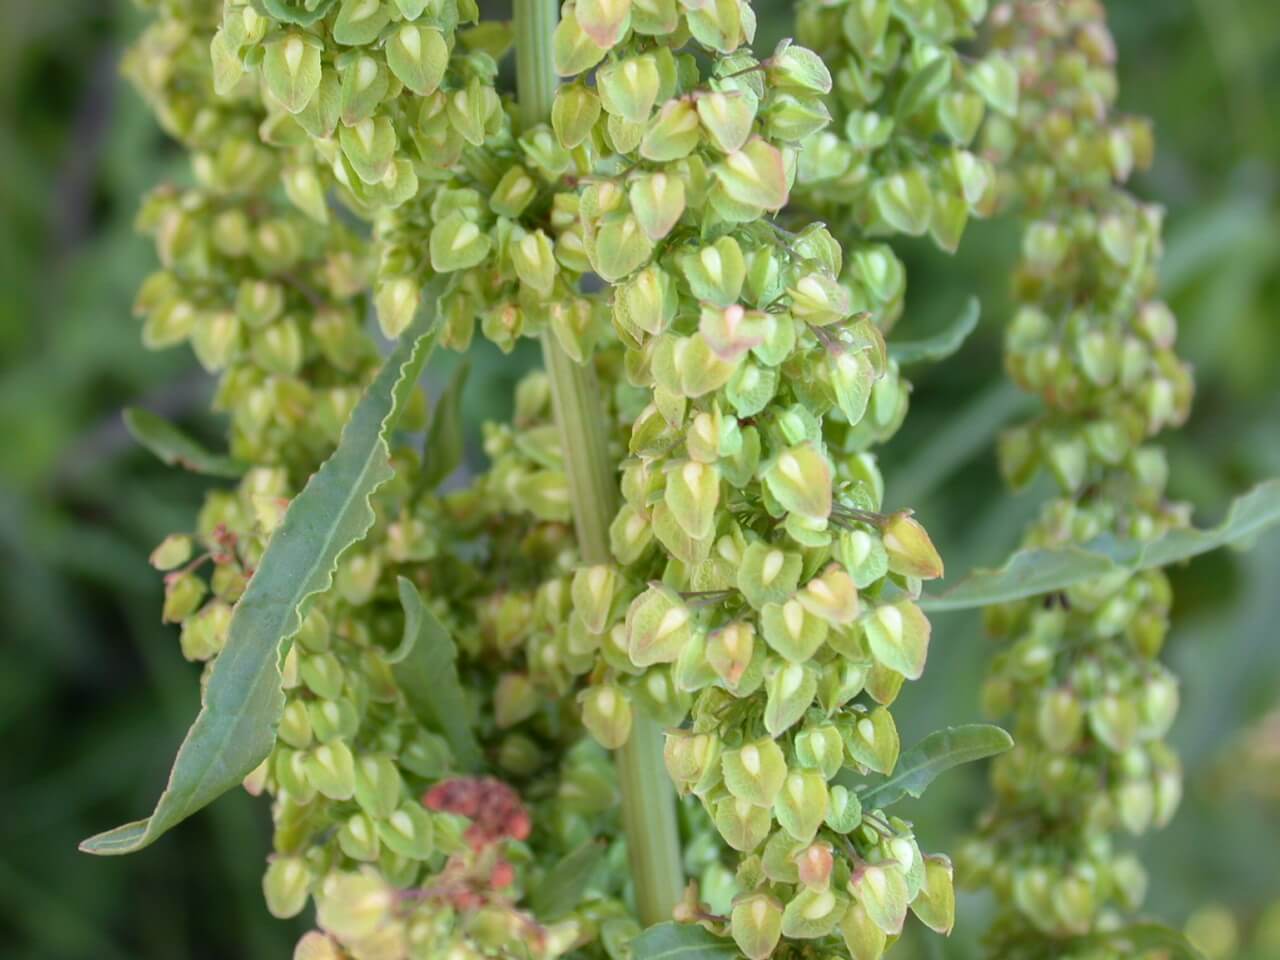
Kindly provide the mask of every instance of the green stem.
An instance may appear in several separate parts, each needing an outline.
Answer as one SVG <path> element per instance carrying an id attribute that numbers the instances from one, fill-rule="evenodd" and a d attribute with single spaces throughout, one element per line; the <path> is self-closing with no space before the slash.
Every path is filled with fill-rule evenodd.
<path id="1" fill-rule="evenodd" d="M 647 925 L 670 919 L 682 892 L 681 850 L 676 820 L 674 790 L 664 768 L 662 735 L 657 723 L 637 710 L 630 739 L 615 755 L 622 796 L 622 812 L 639 920 Z M 618 506 L 616 467 L 610 459 L 599 387 L 592 364 L 576 365 L 549 332 L 543 335 L 542 343 L 565 460 L 580 556 L 585 564 L 613 563 L 607 531 Z M 556 83 L 551 40 L 557 19 L 558 0 L 515 0 L 518 101 L 518 118 L 523 129 L 544 121 L 550 114 Z"/>

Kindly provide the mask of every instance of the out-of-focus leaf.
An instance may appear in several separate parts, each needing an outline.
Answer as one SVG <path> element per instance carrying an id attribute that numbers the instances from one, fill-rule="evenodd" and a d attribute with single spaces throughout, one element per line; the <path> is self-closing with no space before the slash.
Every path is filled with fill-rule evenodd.
<path id="1" fill-rule="evenodd" d="M 462 397 L 469 372 L 469 364 L 464 360 L 456 367 L 450 380 L 435 406 L 424 446 L 423 466 L 419 481 L 420 489 L 427 490 L 433 489 L 454 472 L 463 460 L 464 444 L 462 409 Z"/>
<path id="2" fill-rule="evenodd" d="M 178 466 L 195 473 L 224 477 L 238 477 L 244 473 L 245 466 L 231 458 L 212 453 L 171 423 L 158 415 L 141 408 L 125 408 L 123 420 L 130 434 L 144 447 L 167 465 Z"/>
<path id="3" fill-rule="evenodd" d="M 1082 938 L 1078 941 L 1081 947 L 1105 949 L 1122 956 L 1143 957 L 1156 953 L 1171 960 L 1205 960 L 1204 955 L 1180 932 L 1162 924 L 1152 923 L 1136 923 L 1119 929 Z"/>
<path id="4" fill-rule="evenodd" d="M 395 680 L 414 712 L 426 724 L 440 731 L 448 742 L 456 759 L 463 768 L 474 770 L 482 765 L 483 755 L 472 729 L 472 715 L 456 669 L 456 646 L 449 631 L 423 602 L 414 584 L 403 576 L 398 579 L 399 593 L 405 616 L 404 640 L 391 659 Z"/>
<path id="5" fill-rule="evenodd" d="M 857 790 L 859 798 L 866 809 L 883 809 L 907 796 L 920 797 L 932 781 L 942 773 L 962 764 L 973 762 L 1005 752 L 1014 745 L 1009 734 L 997 725 L 970 724 L 946 728 L 930 734 L 901 755 L 892 774 Z M 856 784 L 851 781 L 844 785 L 853 788 Z M 843 772 L 837 781 L 847 778 Z"/>
<path id="6" fill-rule="evenodd" d="M 579 905 L 582 895 L 596 868 L 603 858 L 606 848 L 604 844 L 593 838 L 585 841 L 557 862 L 533 891 L 530 900 L 530 907 L 540 922 L 552 922 L 565 915 Z"/>
<path id="7" fill-rule="evenodd" d="M 913 341 L 889 342 L 889 355 L 901 365 L 940 361 L 954 354 L 976 328 L 980 317 L 980 303 L 976 297 L 970 297 L 962 311 L 943 330 L 930 337 Z"/>
<path id="8" fill-rule="evenodd" d="M 285 700 L 281 685 L 281 664 L 291 637 L 298 631 L 306 599 L 329 588 L 339 555 L 366 535 L 376 519 L 369 497 L 393 475 L 388 438 L 434 342 L 435 311 L 423 310 L 354 410 L 336 449 L 289 506 L 234 611 L 225 648 L 214 663 L 200 711 L 178 752 L 170 777 L 152 816 L 91 837 L 79 846 L 84 852 L 106 855 L 131 853 L 150 845 L 162 834 L 242 781 L 271 751 Z"/>
<path id="9" fill-rule="evenodd" d="M 732 942 L 716 937 L 698 925 L 666 922 L 648 928 L 630 942 L 632 960 L 740 960 L 741 955 Z"/>
<path id="10" fill-rule="evenodd" d="M 1268 528 L 1280 522 L 1280 479 L 1272 479 L 1234 500 L 1221 524 L 1208 530 L 1185 529 L 1173 530 L 1149 542 L 1123 540 L 1110 536 L 1100 537 L 1082 545 L 1017 551 L 999 568 L 977 570 L 946 591 L 921 598 L 920 607 L 933 612 L 969 609 L 1058 591 L 1120 569 L 1138 571 L 1177 563 L 1229 544 L 1246 543 Z"/>

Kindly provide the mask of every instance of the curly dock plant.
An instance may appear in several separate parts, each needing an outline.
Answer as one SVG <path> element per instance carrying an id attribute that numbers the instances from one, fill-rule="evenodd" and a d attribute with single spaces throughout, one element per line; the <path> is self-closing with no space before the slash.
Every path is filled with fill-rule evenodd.
<path id="1" fill-rule="evenodd" d="M 1154 739 L 1171 717 L 1173 687 L 1151 662 L 1168 602 L 1161 574 L 1136 572 L 1239 537 L 1280 515 L 1274 490 L 1258 492 L 1216 532 L 1159 539 L 1186 517 L 1159 500 L 1162 460 L 1139 444 L 1158 426 L 1184 417 L 1188 387 L 1171 355 L 1168 311 L 1146 302 L 1159 220 L 1092 175 L 1097 137 L 1117 170 L 1148 152 L 1138 127 L 1106 127 L 1077 145 L 1056 111 L 1014 107 L 1025 37 L 1010 27 L 1008 50 L 971 64 L 952 49 L 982 20 L 983 3 L 805 3 L 800 24 L 824 54 L 784 42 L 763 58 L 751 50 L 756 15 L 745 0 L 520 0 L 512 22 L 481 22 L 475 0 L 150 0 L 151 23 L 128 56 L 125 70 L 193 161 L 186 185 L 158 187 L 138 218 L 161 260 L 136 301 L 148 348 L 187 344 L 218 383 L 214 408 L 229 418 L 228 451 L 210 452 L 152 413 L 129 411 L 130 431 L 166 462 L 236 482 L 210 492 L 191 529 L 168 536 L 153 553 L 185 657 L 204 665 L 202 706 L 152 816 L 84 841 L 92 854 L 136 852 L 235 785 L 270 798 L 275 833 L 262 888 L 276 917 L 315 913 L 297 960 L 532 958 L 879 957 L 901 934 L 909 912 L 944 934 L 955 922 L 950 860 L 922 852 L 910 823 L 888 809 L 955 765 L 1006 751 L 1010 738 L 995 726 L 953 726 L 902 751 L 891 707 L 904 683 L 923 675 L 932 632 L 926 612 L 1058 590 L 1072 602 L 1012 606 L 1003 621 L 1042 644 L 1091 629 L 1080 649 L 1112 651 L 1036 713 L 1000 778 L 1042 797 L 1025 757 L 1086 735 L 1104 743 L 1089 810 L 1136 824 L 1165 816 L 1176 780 Z M 1053 399 L 1055 412 L 1005 446 L 1016 475 L 1049 462 L 1067 490 L 1028 553 L 935 596 L 921 593 L 943 562 L 910 510 L 888 511 L 874 449 L 902 423 L 908 393 L 897 364 L 941 357 L 976 323 L 976 306 L 935 342 L 885 344 L 906 290 L 902 264 L 878 235 L 927 232 L 951 249 L 967 217 L 991 207 L 995 171 L 969 149 L 987 106 L 1009 116 L 986 134 L 1044 216 L 1030 234 L 1014 360 L 1020 378 Z M 435 346 L 466 352 L 478 331 L 504 351 L 538 337 L 545 363 L 518 383 L 511 422 L 484 425 L 485 471 L 461 474 L 467 365 L 459 363 L 429 415 L 418 377 Z M 1098 209 L 1081 211 L 1028 144 L 1056 163 L 1081 162 Z M 1058 67 L 1083 84 L 1105 81 L 1105 48 L 1087 47 Z M 1006 682 L 1047 686 L 1053 651 L 1022 657 Z M 1039 894 L 1058 882 L 1039 862 L 1012 886 Z M 1108 87 L 1070 106 L 1097 127 Z M 515 49 L 516 94 L 500 89 L 500 62 Z M 1062 922 L 1082 933 L 1074 892 Z M 1038 747 L 1042 713 L 1058 740 Z"/>

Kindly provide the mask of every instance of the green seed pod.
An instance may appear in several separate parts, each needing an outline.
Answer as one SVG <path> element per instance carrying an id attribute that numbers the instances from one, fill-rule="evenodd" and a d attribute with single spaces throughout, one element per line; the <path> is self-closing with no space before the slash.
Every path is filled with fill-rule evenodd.
<path id="1" fill-rule="evenodd" d="M 799 663 L 791 663 L 786 665 L 780 665 L 767 679 L 765 685 L 767 697 L 764 719 L 766 729 L 775 737 L 789 729 L 802 718 L 812 701 L 817 688 L 817 676 L 815 671 Z"/>
<path id="2" fill-rule="evenodd" d="M 786 760 L 780 748 L 771 738 L 745 743 L 741 748 L 725 751 L 722 760 L 722 768 L 725 784 L 733 796 L 759 806 L 771 807 L 787 775 Z"/>
<path id="3" fill-rule="evenodd" d="M 924 858 L 925 877 L 922 888 L 910 904 L 912 912 L 929 928 L 944 935 L 950 934 L 955 922 L 955 898 L 952 865 L 946 857 L 932 856 Z"/>
<path id="4" fill-rule="evenodd" d="M 636 179 L 630 187 L 628 197 L 631 208 L 641 227 L 650 240 L 656 242 L 667 236 L 679 221 L 686 207 L 686 198 L 684 181 L 661 172 Z"/>
<path id="5" fill-rule="evenodd" d="M 586 689 L 580 696 L 583 724 L 598 743 L 608 749 L 618 749 L 628 741 L 632 724 L 632 710 L 630 700 L 622 689 L 608 684 L 597 684 Z"/>
<path id="6" fill-rule="evenodd" d="M 387 848 L 399 856 L 418 861 L 427 860 L 435 849 L 433 821 L 431 815 L 418 804 L 411 802 L 402 805 L 387 818 L 377 822 L 378 837 Z"/>
<path id="7" fill-rule="evenodd" d="M 748 801 L 734 797 L 725 797 L 714 805 L 714 822 L 717 830 L 726 843 L 735 850 L 748 853 L 754 850 L 768 837 L 772 824 L 772 819 L 769 808 L 753 804 Z"/>
<path id="8" fill-rule="evenodd" d="M 388 65 L 395 76 L 408 88 L 421 97 L 429 96 L 438 88 L 445 74 L 449 59 L 448 46 L 442 33 L 435 28 L 404 22 L 387 41 L 384 49 Z"/>
<path id="9" fill-rule="evenodd" d="M 338 842 L 343 853 L 352 859 L 365 862 L 377 862 L 381 849 L 379 837 L 373 821 L 367 813 L 360 812 L 351 816 L 343 823 L 338 832 Z"/>
<path id="10" fill-rule="evenodd" d="M 167 537 L 154 549 L 149 558 L 151 564 L 156 570 L 167 571 L 186 564 L 191 557 L 193 546 L 192 538 L 185 534 L 174 534 Z"/>
<path id="11" fill-rule="evenodd" d="M 843 732 L 846 751 L 854 762 L 875 771 L 888 775 L 896 764 L 900 746 L 897 730 L 891 714 L 883 707 L 877 707 L 854 722 L 848 730 Z"/>
<path id="12" fill-rule="evenodd" d="M 774 815 L 785 831 L 796 840 L 806 844 L 812 842 L 819 828 L 827 817 L 829 801 L 827 783 L 823 774 L 818 770 L 802 769 L 789 772 L 774 805 Z"/>
<path id="13" fill-rule="evenodd" d="M 861 804 L 856 793 L 850 791 L 842 785 L 835 785 L 830 788 L 826 824 L 837 833 L 844 834 L 850 833 L 860 825 L 862 814 Z"/>
<path id="14" fill-rule="evenodd" d="M 276 857 L 271 860 L 264 875 L 262 884 L 264 896 L 269 912 L 278 919 L 287 919 L 298 915 L 305 908 L 309 895 L 312 878 L 305 861 L 298 857 Z"/>
<path id="15" fill-rule="evenodd" d="M 828 518 L 831 511 L 831 490 L 832 468 L 826 456 L 812 443 L 804 443 L 783 451 L 763 468 L 763 479 L 771 495 L 787 510 L 805 517 L 821 520 Z"/>
<path id="16" fill-rule="evenodd" d="M 262 68 L 263 77 L 267 90 L 289 113 L 298 114 L 306 107 L 320 86 L 322 69 L 321 62 L 322 49 L 315 37 L 296 30 L 266 44 Z"/>
<path id="17" fill-rule="evenodd" d="M 840 921 L 840 931 L 851 960 L 879 960 L 883 955 L 887 945 L 887 936 L 884 930 L 873 920 L 863 904 L 855 901 L 845 912 Z"/>
<path id="18" fill-rule="evenodd" d="M 361 809 L 375 820 L 386 819 L 397 809 L 401 796 L 401 776 L 395 763 L 389 756 L 365 754 L 355 762 L 355 777 L 354 796 Z"/>
<path id="19" fill-rule="evenodd" d="M 394 892 L 388 884 L 368 867 L 360 872 L 334 872 L 325 877 L 316 893 L 317 924 L 343 941 L 358 941 L 370 937 L 389 919 L 394 903 Z"/>
<path id="20" fill-rule="evenodd" d="M 666 587 L 652 586 L 636 598 L 628 608 L 626 619 L 627 651 L 631 662 L 642 668 L 657 663 L 672 663 L 677 659 L 683 646 L 688 640 L 694 627 L 690 611 L 675 592 Z"/>
<path id="21" fill-rule="evenodd" d="M 697 147 L 701 138 L 699 116 L 694 105 L 689 100 L 668 100 L 650 121 L 638 148 L 641 156 L 653 163 L 669 163 L 686 157 Z"/>
<path id="22" fill-rule="evenodd" d="M 931 630 L 928 619 L 916 605 L 908 600 L 900 600 L 893 604 L 878 606 L 862 620 L 861 625 L 872 653 L 880 664 L 910 679 L 918 679 L 923 673 Z"/>
<path id="23" fill-rule="evenodd" d="M 735 899 L 731 915 L 730 930 L 735 943 L 749 960 L 763 960 L 771 956 L 782 935 L 783 911 L 782 905 L 774 898 L 766 893 L 756 893 Z"/>
<path id="24" fill-rule="evenodd" d="M 306 780 L 314 789 L 324 796 L 334 800 L 346 800 L 353 797 L 355 788 L 354 760 L 350 748 L 341 739 L 319 745 L 307 753 L 303 764 Z"/>
<path id="25" fill-rule="evenodd" d="M 183 620 L 180 641 L 184 657 L 192 661 L 207 661 L 216 656 L 224 647 L 228 636 L 233 608 L 228 603 L 217 601 L 207 602 L 199 611 Z"/>
<path id="26" fill-rule="evenodd" d="M 882 541 L 888 556 L 889 567 L 893 572 L 923 579 L 934 579 L 943 576 L 943 564 L 937 551 L 924 528 L 907 512 L 900 512 L 888 517 L 882 528 Z"/>
<path id="27" fill-rule="evenodd" d="M 810 613 L 798 598 L 793 598 L 781 603 L 768 603 L 762 608 L 760 621 L 764 639 L 771 649 L 793 664 L 803 663 L 811 659 L 827 638 L 828 630 L 827 621 Z"/>
<path id="28" fill-rule="evenodd" d="M 833 890 L 820 890 L 803 889 L 787 904 L 782 921 L 782 932 L 786 937 L 798 939 L 814 939 L 827 936 L 835 929 L 849 906 L 849 901 Z"/>
<path id="29" fill-rule="evenodd" d="M 651 54 L 624 58 L 602 66 L 596 73 L 596 84 L 601 104 L 606 111 L 631 123 L 643 124 L 648 120 L 657 98 L 661 81 L 656 59 Z"/>
<path id="30" fill-rule="evenodd" d="M 867 914 L 872 923 L 887 935 L 893 936 L 901 933 L 908 906 L 906 878 L 898 864 L 876 864 L 863 867 L 850 881 L 850 889 Z"/>

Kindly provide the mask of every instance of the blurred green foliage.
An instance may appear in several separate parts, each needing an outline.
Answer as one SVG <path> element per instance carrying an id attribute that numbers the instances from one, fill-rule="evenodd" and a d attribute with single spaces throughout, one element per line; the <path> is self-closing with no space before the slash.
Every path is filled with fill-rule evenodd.
<path id="1" fill-rule="evenodd" d="M 145 557 L 162 535 L 191 522 L 206 481 L 165 468 L 131 443 L 118 416 L 126 402 L 161 411 L 216 447 L 220 427 L 204 410 L 212 387 L 185 353 L 147 354 L 129 309 L 134 290 L 153 262 L 149 246 L 131 231 L 140 194 L 163 179 L 184 177 L 183 161 L 118 76 L 116 63 L 140 20 L 124 0 L 0 3 L 0 601 L 6 640 L 0 652 L 0 951 L 15 960 L 78 958 L 288 957 L 297 931 L 267 916 L 258 891 L 269 821 L 264 806 L 240 794 L 226 798 L 140 857 L 97 861 L 74 851 L 79 837 L 143 813 L 197 704 L 196 670 L 180 658 L 175 631 L 159 624 L 161 584 Z M 1122 107 L 1153 116 L 1161 143 L 1156 167 L 1137 188 L 1170 208 L 1165 289 L 1182 322 L 1182 353 L 1195 363 L 1200 392 L 1191 426 L 1173 438 L 1174 492 L 1213 516 L 1231 494 L 1280 469 L 1280 322 L 1280 129 L 1271 116 L 1280 83 L 1280 7 L 1272 0 L 1118 0 L 1110 5 L 1121 52 Z M 1178 603 L 1169 659 L 1183 678 L 1183 709 L 1173 737 L 1188 766 L 1188 799 L 1173 826 L 1147 842 L 1152 912 L 1178 922 L 1208 900 L 1227 906 L 1241 928 L 1242 958 L 1275 957 L 1278 946 L 1249 945 L 1252 928 L 1280 893 L 1272 852 L 1280 850 L 1279 771 L 1246 779 L 1227 751 L 1234 736 L 1280 704 L 1280 538 L 1271 537 L 1251 553 L 1211 555 L 1175 572 Z M 1044 491 L 1000 495 L 991 447 L 996 430 L 1018 411 L 1019 397 L 1001 381 L 999 352 L 1014 234 L 1008 224 L 972 226 L 959 255 L 948 259 L 923 243 L 904 249 L 912 284 L 900 336 L 915 337 L 939 329 L 976 292 L 985 304 L 981 327 L 957 358 L 917 373 L 912 415 L 886 454 L 891 506 L 914 505 L 955 573 L 1002 558 Z M 954 614 L 938 619 L 929 671 L 901 699 L 907 741 L 945 724 L 978 719 L 977 687 L 989 650 L 975 616 Z M 947 849 L 983 803 L 983 771 L 966 769 L 940 781 L 910 810 L 933 848 Z M 536 354 L 481 355 L 464 399 L 471 459 L 478 463 L 478 422 L 505 413 L 511 382 Z M 916 957 L 974 958 L 986 903 L 969 898 L 951 941 L 921 941 Z M 761 48 L 788 31 L 788 3 L 761 2 Z M 1269 781 L 1271 797 L 1249 786 Z"/>

